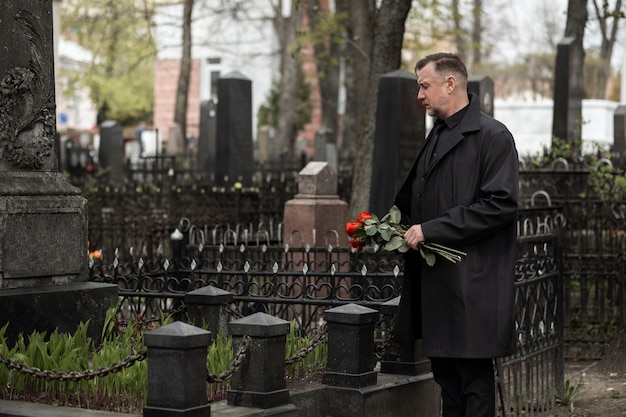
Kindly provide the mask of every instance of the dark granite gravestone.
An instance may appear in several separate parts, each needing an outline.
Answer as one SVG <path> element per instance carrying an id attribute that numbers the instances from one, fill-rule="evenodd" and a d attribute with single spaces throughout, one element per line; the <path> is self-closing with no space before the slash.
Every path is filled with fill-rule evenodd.
<path id="1" fill-rule="evenodd" d="M 397 189 L 408 172 L 425 139 L 425 109 L 417 100 L 417 89 L 416 76 L 411 72 L 404 70 L 398 70 L 381 76 L 379 81 L 372 175 L 371 195 L 369 209 L 379 217 L 387 213 L 393 202 Z"/>
<path id="2" fill-rule="evenodd" d="M 252 81 L 239 72 L 235 71 L 218 78 L 217 132 L 216 151 L 216 182 L 220 185 L 226 186 L 238 182 L 245 186 L 251 185 L 253 169 L 252 109 Z"/>
<path id="3" fill-rule="evenodd" d="M 216 162 L 216 151 L 217 105 L 214 99 L 210 100 L 206 100 L 201 103 L 197 159 L 197 169 L 202 172 L 207 173 L 214 173 Z"/>
<path id="4" fill-rule="evenodd" d="M 0 325 L 9 324 L 6 335 L 9 343 L 15 340 L 18 333 L 35 330 L 52 332 L 56 327 L 65 331 L 76 328 L 79 322 L 92 319 L 89 334 L 95 339 L 99 338 L 105 310 L 117 298 L 117 285 L 87 283 L 87 217 L 86 200 L 80 196 L 80 190 L 68 183 L 58 168 L 58 158 L 55 149 L 55 113 L 52 0 L 24 0 L 17 2 L 3 2 L 0 12 Z"/>
<path id="5" fill-rule="evenodd" d="M 104 122 L 100 125 L 100 135 L 99 158 L 100 165 L 104 172 L 103 176 L 112 184 L 122 184 L 124 177 L 124 154 L 123 131 L 122 126 L 116 121 L 109 120 Z"/>
<path id="6" fill-rule="evenodd" d="M 490 77 L 478 75 L 480 76 L 469 76 L 467 88 L 468 93 L 475 93 L 479 98 L 481 109 L 483 112 L 493 117 L 494 115 L 494 85 L 493 81 Z"/>
<path id="7" fill-rule="evenodd" d="M 582 101 L 583 87 L 576 84 L 577 77 L 573 76 L 579 67 L 578 63 L 583 59 L 575 45 L 575 39 L 572 37 L 566 37 L 557 45 L 557 52 L 555 73 L 554 102 L 552 136 L 573 143 L 578 143 L 581 137 L 582 107 Z"/>
<path id="8" fill-rule="evenodd" d="M 611 149 L 612 153 L 619 157 L 623 157 L 626 156 L 626 105 L 620 104 L 616 109 L 614 113 L 613 119 L 614 129 L 614 141 L 613 145 Z"/>

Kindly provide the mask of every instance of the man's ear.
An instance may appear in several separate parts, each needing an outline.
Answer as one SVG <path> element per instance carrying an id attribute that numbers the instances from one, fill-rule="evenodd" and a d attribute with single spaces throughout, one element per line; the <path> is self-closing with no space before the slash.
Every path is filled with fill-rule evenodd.
<path id="1" fill-rule="evenodd" d="M 454 90 L 456 87 L 456 78 L 452 75 L 448 75 L 446 79 L 446 86 L 448 94 L 451 94 Z"/>

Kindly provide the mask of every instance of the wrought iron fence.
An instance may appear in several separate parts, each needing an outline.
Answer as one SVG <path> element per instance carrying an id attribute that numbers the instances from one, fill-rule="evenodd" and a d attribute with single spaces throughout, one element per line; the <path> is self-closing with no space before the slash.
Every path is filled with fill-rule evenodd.
<path id="1" fill-rule="evenodd" d="M 118 252 L 111 263 L 91 262 L 90 275 L 92 281 L 118 283 L 123 304 L 122 313 L 143 319 L 180 308 L 185 294 L 194 289 L 209 285 L 232 292 L 235 309 L 245 315 L 260 311 L 294 322 L 300 332 L 306 332 L 320 327 L 323 310 L 329 307 L 350 303 L 357 303 L 375 308 L 400 295 L 403 276 L 403 257 L 393 253 L 356 252 L 352 249 L 327 244 L 322 247 L 297 247 L 258 238 L 244 228 L 216 228 L 190 226 L 185 220 L 186 239 L 170 241 L 172 256 L 155 255 L 150 260 L 131 252 Z M 554 408 L 556 396 L 563 386 L 563 291 L 561 249 L 556 231 L 563 221 L 554 209 L 537 208 L 521 211 L 518 229 L 522 231 L 519 240 L 519 254 L 516 266 L 516 326 L 518 337 L 518 353 L 498 361 L 499 375 L 504 383 L 507 408 L 515 415 L 534 415 Z M 203 231 L 196 236 L 194 231 Z"/>

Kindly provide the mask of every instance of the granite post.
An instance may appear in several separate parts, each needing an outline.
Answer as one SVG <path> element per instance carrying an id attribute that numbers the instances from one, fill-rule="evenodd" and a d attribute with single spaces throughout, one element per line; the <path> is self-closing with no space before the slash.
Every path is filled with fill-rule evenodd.
<path id="1" fill-rule="evenodd" d="M 392 205 L 398 188 L 407 174 L 425 139 L 425 109 L 417 100 L 417 86 L 415 74 L 403 69 L 382 75 L 379 80 L 372 171 L 371 195 L 369 205 L 369 211 L 380 217 L 386 214 Z"/>
<path id="2" fill-rule="evenodd" d="M 262 313 L 256 313 L 241 319 L 233 321 L 229 324 L 229 331 L 233 338 L 233 349 L 238 350 L 243 341 L 245 336 L 250 337 L 249 347 L 238 372 L 234 373 L 232 378 L 231 387 L 228 392 L 228 404 L 235 406 L 255 407 L 265 409 L 289 404 L 289 392 L 286 387 L 285 374 L 285 354 L 286 336 L 289 332 L 290 322 Z"/>
<path id="3" fill-rule="evenodd" d="M 174 416 L 189 417 L 207 417 L 211 415 L 206 390 L 206 363 L 209 341 L 209 332 L 182 322 L 178 321 L 146 333 L 144 337 L 145 344 L 148 349 L 148 387 L 146 403 L 143 409 L 143 417 L 170 417 Z"/>
<path id="4" fill-rule="evenodd" d="M 328 357 L 326 369 L 321 380 L 324 384 L 341 387 L 357 388 L 377 384 L 377 373 L 374 369 L 376 362 L 374 351 L 374 328 L 380 314 L 375 310 L 355 304 L 346 305 L 326 310 L 324 316 L 328 324 Z"/>
<path id="5" fill-rule="evenodd" d="M 80 190 L 70 184 L 59 170 L 55 139 L 56 134 L 54 73 L 52 0 L 26 0 L 17 2 L 4 2 L 0 12 L 0 326 L 9 323 L 6 335 L 9 343 L 21 332 L 62 330 L 74 331 L 79 323 L 90 319 L 89 336 L 95 339 L 99 338 L 106 310 L 117 299 L 117 285 L 87 283 L 87 202 L 80 194 Z"/>
<path id="6" fill-rule="evenodd" d="M 215 339 L 221 330 L 223 335 L 228 335 L 228 323 L 231 315 L 224 313 L 223 305 L 232 303 L 233 298 L 233 294 L 229 292 L 213 286 L 208 285 L 190 292 L 186 293 L 184 299 L 187 306 L 187 313 L 192 323 L 198 327 L 206 323 L 211 334 L 211 342 Z"/>
<path id="7" fill-rule="evenodd" d="M 117 121 L 107 120 L 100 124 L 100 145 L 98 155 L 101 167 L 104 171 L 103 175 L 110 184 L 115 185 L 122 185 L 124 178 L 124 159 L 125 155 L 124 148 L 123 131 L 122 127 Z"/>
<path id="8" fill-rule="evenodd" d="M 381 361 L 381 372 L 384 373 L 406 375 L 418 375 L 430 372 L 430 361 L 421 354 L 421 339 L 414 342 L 396 342 L 391 334 L 391 342 L 388 344 Z M 399 307 L 400 297 L 397 297 L 381 305 L 380 312 L 384 319 L 390 322 L 397 316 Z"/>

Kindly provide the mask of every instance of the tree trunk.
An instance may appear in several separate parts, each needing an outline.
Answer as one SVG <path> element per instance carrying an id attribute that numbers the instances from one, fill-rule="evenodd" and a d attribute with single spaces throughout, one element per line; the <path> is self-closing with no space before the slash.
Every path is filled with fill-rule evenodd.
<path id="1" fill-rule="evenodd" d="M 346 94 L 345 112 L 342 121 L 342 129 L 341 156 L 346 157 L 356 155 L 357 143 L 360 128 L 366 107 L 367 87 L 366 81 L 369 77 L 371 53 L 374 34 L 374 17 L 376 13 L 375 0 L 362 0 L 358 2 L 347 0 L 336 0 L 337 13 L 344 12 L 348 14 L 349 20 L 346 30 L 346 38 L 344 54 L 344 83 Z"/>
<path id="2" fill-rule="evenodd" d="M 369 209 L 375 128 L 375 115 L 377 104 L 378 78 L 385 73 L 399 69 L 401 64 L 401 53 L 406 19 L 411 6 L 411 0 L 383 0 L 381 6 L 377 12 L 374 24 L 375 31 L 370 58 L 369 75 L 366 82 L 367 88 L 366 107 L 360 127 L 357 148 L 357 152 L 353 170 L 352 189 L 350 205 L 350 218 L 354 218 L 358 213 Z"/>
<path id="3" fill-rule="evenodd" d="M 572 64 L 569 83 L 570 89 L 570 100 L 578 100 L 582 101 L 584 97 L 584 87 L 583 72 L 585 52 L 583 47 L 584 31 L 588 19 L 587 4 L 587 0 L 568 0 L 567 21 L 566 23 L 565 36 L 574 38 L 572 54 Z M 567 138 L 571 146 L 571 156 L 574 160 L 578 159 L 582 151 L 582 144 L 581 129 L 578 129 L 578 133 L 573 137 Z M 576 122 L 582 122 L 582 109 L 576 118 Z M 555 73 L 555 77 L 562 76 Z"/>
<path id="4" fill-rule="evenodd" d="M 474 0 L 474 6 L 472 12 L 473 17 L 472 36 L 472 44 L 473 58 L 472 67 L 480 64 L 482 60 L 482 34 L 483 30 L 482 25 L 482 0 Z"/>
<path id="5" fill-rule="evenodd" d="M 318 78 L 321 100 L 321 126 L 331 130 L 336 136 L 338 132 L 338 116 L 337 112 L 338 108 L 339 76 L 339 66 L 340 48 L 339 43 L 330 38 L 326 43 L 316 42 L 314 45 Z M 323 10 L 322 5 L 320 0 L 310 0 L 307 10 L 308 20 L 311 32 L 315 32 L 319 17 L 319 13 Z"/>
<path id="6" fill-rule="evenodd" d="M 178 81 L 174 114 L 174 122 L 179 126 L 183 142 L 186 138 L 188 97 L 191 71 L 191 48 L 192 44 L 191 37 L 191 21 L 194 3 L 194 0 L 185 0 L 184 4 L 183 21 L 183 37 L 182 54 Z"/>
<path id="7" fill-rule="evenodd" d="M 600 26 L 600 30 L 602 38 L 600 52 L 601 67 L 598 76 L 598 87 L 595 98 L 602 99 L 606 98 L 607 87 L 611 74 L 611 61 L 619 25 L 620 18 L 623 18 L 621 14 L 622 0 L 616 0 L 614 8 L 612 12 L 608 10 L 608 4 L 603 2 L 607 8 L 600 7 L 597 0 L 593 0 L 595 14 Z M 608 20 L 612 19 L 610 26 Z"/>
<path id="8" fill-rule="evenodd" d="M 467 62 L 467 47 L 463 29 L 461 24 L 462 20 L 461 12 L 459 6 L 459 0 L 452 0 L 452 13 L 454 28 L 454 36 L 457 53 L 463 62 Z"/>
<path id="9" fill-rule="evenodd" d="M 295 154 L 294 144 L 296 132 L 294 125 L 297 112 L 298 101 L 297 97 L 299 62 L 296 54 L 289 49 L 296 44 L 296 31 L 302 24 L 302 7 L 292 0 L 290 16 L 283 17 L 281 11 L 282 5 L 277 6 L 275 12 L 274 25 L 280 44 L 280 54 L 281 86 L 278 107 L 276 138 L 281 154 L 290 160 L 294 160 Z"/>

